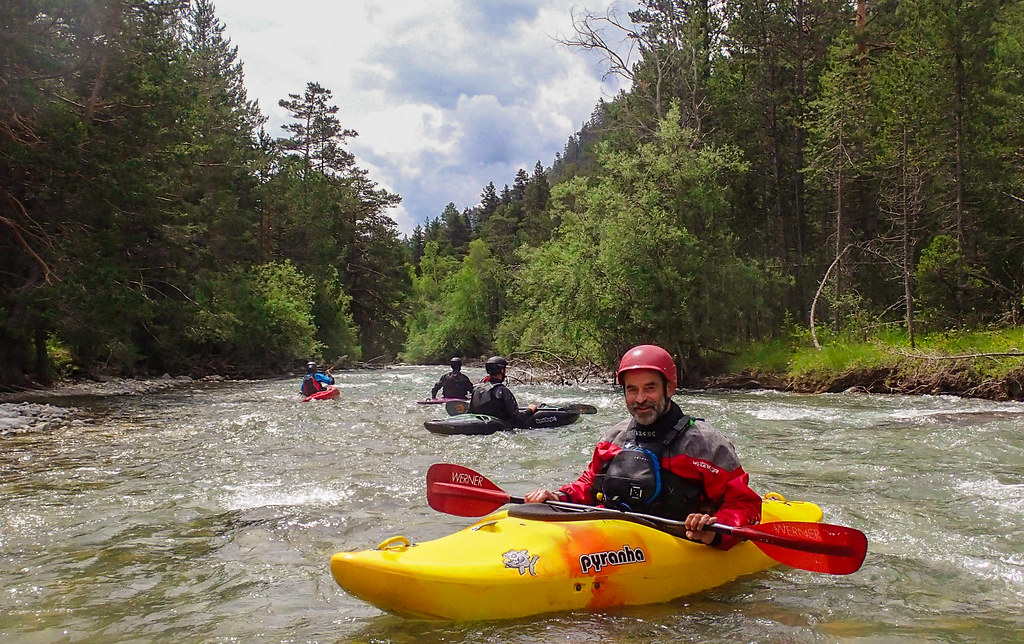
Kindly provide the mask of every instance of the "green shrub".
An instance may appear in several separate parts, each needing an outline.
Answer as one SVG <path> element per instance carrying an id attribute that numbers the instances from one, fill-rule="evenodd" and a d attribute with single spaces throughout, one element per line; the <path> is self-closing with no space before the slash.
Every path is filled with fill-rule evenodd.
<path id="1" fill-rule="evenodd" d="M 199 306 L 189 330 L 196 352 L 208 355 L 218 355 L 230 362 L 242 365 L 265 364 L 281 365 L 320 354 L 321 344 L 316 340 L 312 312 L 314 285 L 311 279 L 301 274 L 288 260 L 254 266 L 248 269 L 235 268 L 209 278 L 196 299 Z"/>
<path id="2" fill-rule="evenodd" d="M 315 298 L 312 307 L 312 312 L 316 327 L 316 338 L 322 346 L 323 359 L 332 363 L 337 357 L 346 356 L 353 361 L 363 358 L 360 344 L 359 327 L 355 324 L 351 310 L 351 297 L 345 291 L 336 270 L 332 266 L 326 275 L 321 275 L 316 284 Z"/>

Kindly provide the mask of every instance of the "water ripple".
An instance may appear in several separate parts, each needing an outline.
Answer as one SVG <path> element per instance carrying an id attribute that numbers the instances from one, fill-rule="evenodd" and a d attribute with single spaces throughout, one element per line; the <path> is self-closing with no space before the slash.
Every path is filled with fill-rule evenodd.
<path id="1" fill-rule="evenodd" d="M 51 403 L 72 410 L 42 429 L 0 435 L 0 640 L 18 642 L 70 641 L 537 642 L 824 642 L 1015 641 L 1024 624 L 1024 407 L 940 396 L 804 395 L 768 391 L 728 392 L 680 391 L 675 398 L 687 413 L 710 420 L 733 440 L 756 490 L 819 503 L 827 521 L 858 527 L 869 536 L 868 558 L 860 572 L 842 578 L 779 567 L 670 604 L 469 624 L 416 622 L 389 616 L 339 590 L 326 564 L 333 552 L 370 548 L 399 533 L 415 543 L 444 536 L 468 524 L 468 519 L 436 513 L 426 504 L 425 473 L 433 462 L 459 463 L 477 470 L 514 495 L 560 485 L 582 472 L 601 433 L 625 416 L 620 391 L 610 383 L 568 387 L 516 385 L 520 403 L 591 403 L 599 410 L 566 427 L 478 436 L 438 436 L 425 431 L 422 423 L 445 412 L 434 405 L 417 405 L 445 368 L 400 367 L 336 373 L 340 399 L 299 403 L 298 377 L 267 381 L 200 383 L 133 396 L 75 398 Z"/>

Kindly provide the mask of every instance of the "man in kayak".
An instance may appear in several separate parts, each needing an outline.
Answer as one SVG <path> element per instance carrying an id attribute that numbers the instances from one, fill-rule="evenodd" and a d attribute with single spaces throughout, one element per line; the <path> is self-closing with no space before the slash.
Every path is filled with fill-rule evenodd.
<path id="1" fill-rule="evenodd" d="M 307 372 L 302 381 L 300 391 L 303 396 L 309 396 L 315 393 L 325 390 L 327 385 L 331 385 L 335 384 L 335 380 L 330 374 L 331 369 L 329 367 L 326 374 L 318 371 L 316 362 L 311 361 L 307 363 Z"/>
<path id="2" fill-rule="evenodd" d="M 431 398 L 435 398 L 438 391 L 441 389 L 443 398 L 459 398 L 464 399 L 468 398 L 473 389 L 473 383 L 466 374 L 461 373 L 462 359 L 458 357 L 453 357 L 450 361 L 451 371 L 441 376 L 439 380 L 433 387 L 431 391 Z"/>
<path id="3" fill-rule="evenodd" d="M 622 356 L 616 378 L 623 387 L 626 407 L 632 418 L 613 426 L 598 443 L 589 466 L 575 482 L 564 485 L 555 493 L 545 489 L 534 490 L 523 498 L 528 504 L 555 500 L 595 505 L 655 515 L 685 521 L 687 538 L 723 549 L 731 548 L 739 539 L 704 529 L 708 524 L 715 523 L 737 526 L 756 524 L 760 521 L 761 497 L 748 486 L 749 475 L 742 469 L 732 442 L 706 421 L 687 416 L 671 398 L 677 388 L 677 368 L 668 351 L 654 345 L 639 345 Z"/>
<path id="4" fill-rule="evenodd" d="M 504 384 L 508 362 L 504 357 L 498 356 L 489 357 L 485 364 L 485 370 L 487 374 L 483 382 L 473 387 L 472 398 L 468 410 L 470 414 L 482 414 L 499 418 L 517 427 L 525 427 L 532 418 L 537 409 L 537 405 L 532 404 L 527 408 L 520 411 L 516 400 L 510 389 Z"/>

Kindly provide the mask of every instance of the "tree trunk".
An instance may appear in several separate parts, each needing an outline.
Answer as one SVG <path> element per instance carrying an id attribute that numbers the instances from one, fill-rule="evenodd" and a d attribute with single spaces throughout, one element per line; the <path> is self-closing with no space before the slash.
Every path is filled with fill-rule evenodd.
<path id="1" fill-rule="evenodd" d="M 110 8 L 110 13 L 105 27 L 106 37 L 101 39 L 99 46 L 102 50 L 100 54 L 99 65 L 86 106 L 83 119 L 86 124 L 92 123 L 98 105 L 105 77 L 113 40 L 119 32 L 120 14 L 121 10 L 120 3 L 114 2 Z"/>
<path id="2" fill-rule="evenodd" d="M 804 173 L 798 170 L 794 175 L 793 213 L 795 220 L 793 245 L 795 257 L 791 265 L 795 268 L 796 292 L 800 302 L 805 301 L 806 291 L 806 278 L 804 270 L 804 236 L 806 232 L 806 215 L 804 211 Z M 797 0 L 796 10 L 798 47 L 796 61 L 796 94 L 800 101 L 801 116 L 805 116 L 806 108 L 806 99 L 808 91 L 805 70 L 805 58 L 807 54 L 806 39 L 803 27 L 804 19 L 804 4 L 802 0 Z M 797 124 L 795 130 L 795 167 L 801 169 L 805 167 L 804 152 L 806 136 L 802 118 Z"/>
<path id="3" fill-rule="evenodd" d="M 837 301 L 842 291 L 842 277 L 843 269 L 841 260 L 844 244 L 844 222 L 843 211 L 844 207 L 843 194 L 843 166 L 841 160 L 838 165 L 835 183 L 836 197 L 835 232 L 835 262 L 836 266 L 835 289 L 835 297 Z M 839 145 L 840 149 L 844 149 L 844 144 L 841 125 L 840 124 Z M 839 327 L 839 317 L 836 313 L 833 321 L 835 329 Z"/>
<path id="4" fill-rule="evenodd" d="M 37 381 L 45 385 L 50 385 L 52 381 L 49 366 L 49 361 L 46 343 L 47 333 L 43 324 L 37 321 L 35 324 L 33 340 L 35 352 L 35 372 Z"/>
<path id="5" fill-rule="evenodd" d="M 867 0 L 857 0 L 856 5 L 856 17 L 855 28 L 857 36 L 856 46 L 858 55 L 862 61 L 867 50 L 866 43 L 864 40 L 863 33 L 867 25 Z"/>
<path id="6" fill-rule="evenodd" d="M 955 43 L 954 47 L 953 76 L 954 74 L 953 120 L 955 151 L 954 174 L 956 233 L 958 249 L 969 264 L 974 260 L 973 253 L 966 241 L 964 196 L 963 191 L 964 161 L 963 136 L 964 92 L 963 65 L 959 45 Z M 965 270 L 957 271 L 957 287 L 954 294 L 958 317 L 964 312 L 966 307 L 963 296 L 965 289 Z"/>
<path id="7" fill-rule="evenodd" d="M 914 301 L 911 277 L 911 268 L 913 260 L 912 223 L 911 211 L 912 207 L 916 211 L 915 200 L 911 200 L 907 158 L 909 152 L 908 143 L 907 128 L 904 123 L 903 129 L 902 150 L 903 154 L 902 167 L 902 234 L 903 255 L 902 260 L 902 276 L 904 287 L 906 327 L 911 348 L 915 348 L 914 309 Z"/>

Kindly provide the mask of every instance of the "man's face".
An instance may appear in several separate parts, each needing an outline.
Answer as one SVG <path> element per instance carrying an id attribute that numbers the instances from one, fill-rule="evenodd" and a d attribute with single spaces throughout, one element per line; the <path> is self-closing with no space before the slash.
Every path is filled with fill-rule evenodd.
<path id="1" fill-rule="evenodd" d="M 625 397 L 627 409 L 639 425 L 650 425 L 669 409 L 669 400 L 675 390 L 675 383 L 667 383 L 660 372 L 649 369 L 637 369 L 625 372 L 623 378 Z"/>

